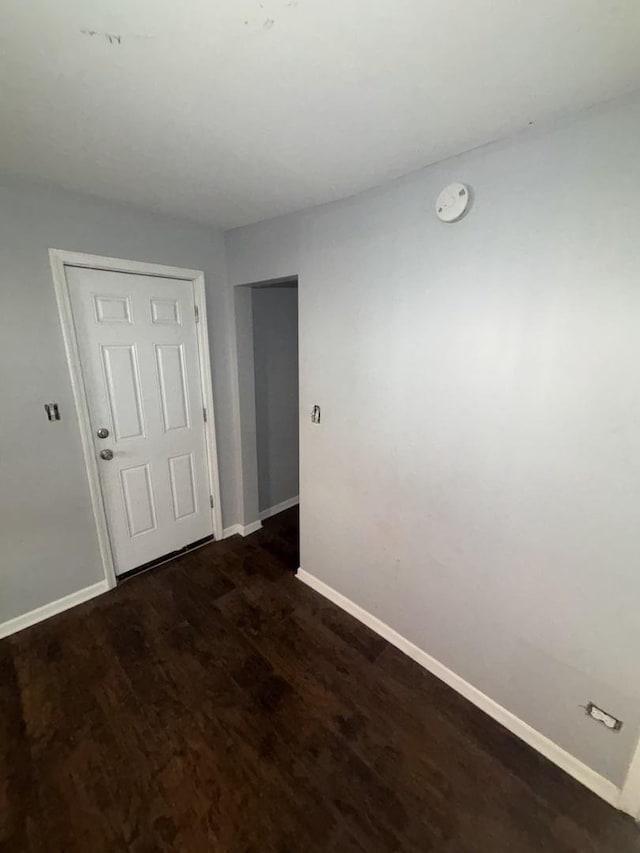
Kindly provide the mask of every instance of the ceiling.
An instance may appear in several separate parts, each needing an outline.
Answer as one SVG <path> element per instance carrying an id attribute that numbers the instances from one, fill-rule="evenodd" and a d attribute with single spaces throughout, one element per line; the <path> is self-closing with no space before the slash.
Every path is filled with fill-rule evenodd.
<path id="1" fill-rule="evenodd" d="M 178 0 L 0 0 L 0 175 L 50 184 L 225 228 L 233 227 L 351 194 L 445 157 L 640 87 L 640 3 L 633 0 Z"/>

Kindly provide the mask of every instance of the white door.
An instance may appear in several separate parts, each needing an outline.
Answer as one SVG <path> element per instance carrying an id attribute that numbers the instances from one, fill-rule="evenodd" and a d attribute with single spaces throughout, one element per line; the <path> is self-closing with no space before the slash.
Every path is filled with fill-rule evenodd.
<path id="1" fill-rule="evenodd" d="M 66 273 L 97 462 L 117 574 L 122 574 L 213 534 L 213 520 L 210 502 L 203 403 L 192 281 L 67 266 Z"/>

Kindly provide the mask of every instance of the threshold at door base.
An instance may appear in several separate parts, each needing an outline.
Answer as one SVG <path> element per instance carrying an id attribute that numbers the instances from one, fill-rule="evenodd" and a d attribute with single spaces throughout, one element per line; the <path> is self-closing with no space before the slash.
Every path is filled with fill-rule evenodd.
<path id="1" fill-rule="evenodd" d="M 214 536 L 210 535 L 186 546 L 181 549 L 172 552 L 128 571 L 117 576 L 117 582 L 120 583 L 142 573 L 172 560 L 180 556 L 188 553 L 214 541 Z"/>

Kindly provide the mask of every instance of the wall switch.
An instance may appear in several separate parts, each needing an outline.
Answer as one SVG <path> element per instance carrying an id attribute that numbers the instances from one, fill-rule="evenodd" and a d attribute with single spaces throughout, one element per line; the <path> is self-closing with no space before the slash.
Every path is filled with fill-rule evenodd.
<path id="1" fill-rule="evenodd" d="M 47 417 L 50 422 L 57 421 L 61 419 L 60 417 L 59 408 L 57 403 L 48 403 L 44 405 L 44 406 Z"/>
<path id="2" fill-rule="evenodd" d="M 604 711 L 591 702 L 590 702 L 585 706 L 585 710 L 588 716 L 601 723 L 611 730 L 615 731 L 619 731 L 623 725 L 622 721 L 616 718 L 610 714 Z"/>

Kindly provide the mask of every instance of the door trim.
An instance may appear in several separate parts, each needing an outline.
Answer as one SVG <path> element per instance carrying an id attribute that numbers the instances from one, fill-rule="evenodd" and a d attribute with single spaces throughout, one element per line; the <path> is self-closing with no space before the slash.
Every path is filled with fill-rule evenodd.
<path id="1" fill-rule="evenodd" d="M 210 492 L 214 505 L 211 510 L 215 540 L 223 539 L 218 461 L 206 307 L 205 280 L 202 271 L 73 252 L 51 248 L 49 255 L 70 377 L 80 430 L 85 467 L 88 479 L 93 514 L 95 519 L 102 564 L 108 588 L 114 588 L 117 582 L 105 507 L 94 450 L 88 403 L 86 396 L 65 268 L 69 266 L 176 279 L 193 283 L 195 304 L 199 318 L 196 327 L 202 393 L 208 419 L 203 422 L 206 442 Z"/>

